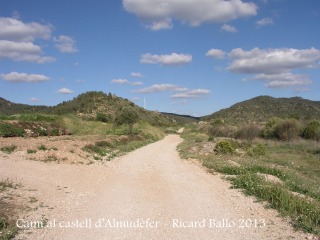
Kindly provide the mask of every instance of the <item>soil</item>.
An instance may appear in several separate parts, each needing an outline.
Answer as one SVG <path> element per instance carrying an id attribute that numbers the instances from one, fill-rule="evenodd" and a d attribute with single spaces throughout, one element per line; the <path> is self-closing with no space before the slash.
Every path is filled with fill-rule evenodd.
<path id="1" fill-rule="evenodd" d="M 240 190 L 230 189 L 230 184 L 219 175 L 212 175 L 198 165 L 181 159 L 176 150 L 176 146 L 183 140 L 177 135 L 169 135 L 162 140 L 139 149 L 104 164 L 67 164 L 75 162 L 84 161 L 78 154 L 74 154 L 60 163 L 28 160 L 25 148 L 34 148 L 42 144 L 57 148 L 56 155 L 65 156 L 59 152 L 69 153 L 72 149 L 77 153 L 86 140 L 78 140 L 62 138 L 36 139 L 27 140 L 21 139 L 1 139 L 1 145 L 8 144 L 12 141 L 18 146 L 17 152 L 10 154 L 0 153 L 0 176 L 1 180 L 9 178 L 20 183 L 27 189 L 33 189 L 32 195 L 42 205 L 27 215 L 21 217 L 19 225 L 28 229 L 22 230 L 16 239 L 67 239 L 71 240 L 92 239 L 235 239 L 305 239 L 311 236 L 294 230 L 287 221 L 279 217 L 276 211 L 267 208 L 252 197 L 245 196 Z M 34 221 L 42 222 L 44 226 L 30 227 L 25 226 Z"/>

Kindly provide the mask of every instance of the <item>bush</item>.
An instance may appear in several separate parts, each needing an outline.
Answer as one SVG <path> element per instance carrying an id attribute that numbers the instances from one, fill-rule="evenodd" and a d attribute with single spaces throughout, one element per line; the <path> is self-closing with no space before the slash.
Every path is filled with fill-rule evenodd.
<path id="1" fill-rule="evenodd" d="M 226 140 L 221 140 L 223 141 L 219 141 L 216 145 L 214 151 L 218 154 L 233 154 L 235 153 L 235 149 L 233 145 L 230 141 Z"/>
<path id="2" fill-rule="evenodd" d="M 270 119 L 269 119 L 262 134 L 265 138 L 277 139 L 287 141 L 291 141 L 299 136 L 300 129 L 300 125 L 298 121 L 295 119 L 288 119 L 272 118 Z"/>
<path id="3" fill-rule="evenodd" d="M 132 108 L 128 107 L 121 107 L 116 113 L 115 119 L 115 123 L 116 125 L 120 125 L 127 124 L 128 126 L 128 132 L 131 136 L 132 132 L 133 126 L 139 120 L 139 116 L 136 110 Z"/>
<path id="4" fill-rule="evenodd" d="M 0 148 L 1 151 L 5 153 L 10 154 L 15 151 L 15 149 L 18 147 L 14 145 L 9 145 L 11 146 L 5 146 Z"/>
<path id="5" fill-rule="evenodd" d="M 42 151 L 46 151 L 47 150 L 46 146 L 42 144 L 42 146 L 41 144 L 38 148 L 38 150 Z"/>
<path id="6" fill-rule="evenodd" d="M 236 138 L 251 141 L 260 136 L 260 132 L 261 132 L 260 128 L 256 125 L 255 124 L 251 124 L 242 127 L 238 130 L 236 134 Z"/>
<path id="7" fill-rule="evenodd" d="M 53 130 L 52 128 L 51 135 L 54 136 L 59 136 L 60 135 L 59 130 L 60 129 L 55 128 Z"/>
<path id="8" fill-rule="evenodd" d="M 249 153 L 247 154 L 253 157 L 265 156 L 267 153 L 267 149 L 266 145 L 262 144 L 259 144 L 257 145 L 252 148 L 248 149 L 247 153 Z"/>
<path id="9" fill-rule="evenodd" d="M 302 133 L 302 137 L 306 139 L 310 139 L 319 141 L 320 139 L 320 122 L 318 121 L 312 121 L 308 123 L 308 124 L 305 128 Z"/>
<path id="10" fill-rule="evenodd" d="M 216 122 L 211 123 L 209 128 L 208 131 L 208 135 L 212 137 L 234 137 L 237 130 L 237 128 L 236 127 L 231 125 L 225 124 L 224 123 L 219 121 L 214 121 Z"/>
<path id="11" fill-rule="evenodd" d="M 25 132 L 24 129 L 13 126 L 13 125 L 1 122 L 0 123 L 0 137 L 18 137 L 23 136 Z"/>
<path id="12" fill-rule="evenodd" d="M 278 139 L 286 141 L 291 141 L 299 136 L 299 132 L 300 128 L 298 121 L 295 119 L 284 119 L 286 120 L 282 120 L 276 124 L 275 129 L 275 133 Z"/>
<path id="13" fill-rule="evenodd" d="M 272 139 L 276 139 L 277 137 L 275 131 L 275 127 L 281 120 L 281 119 L 277 117 L 275 117 L 268 119 L 268 120 L 264 129 L 263 128 L 262 136 L 265 138 Z"/>
<path id="14" fill-rule="evenodd" d="M 96 120 L 101 122 L 105 122 L 105 123 L 109 122 L 110 119 L 109 118 L 107 115 L 107 114 L 99 112 L 96 114 Z"/>

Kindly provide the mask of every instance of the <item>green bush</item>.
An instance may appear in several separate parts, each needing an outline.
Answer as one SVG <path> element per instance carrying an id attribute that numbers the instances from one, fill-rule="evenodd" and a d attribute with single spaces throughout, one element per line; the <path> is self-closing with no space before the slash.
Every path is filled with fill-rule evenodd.
<path id="1" fill-rule="evenodd" d="M 233 145 L 230 141 L 226 140 L 221 140 L 223 141 L 220 141 L 216 144 L 215 149 L 214 151 L 218 154 L 233 154 L 235 153 L 235 149 Z"/>
<path id="2" fill-rule="evenodd" d="M 106 123 L 110 121 L 110 119 L 107 115 L 107 114 L 99 112 L 96 114 L 96 121 L 104 122 Z"/>
<path id="3" fill-rule="evenodd" d="M 305 128 L 302 133 L 302 137 L 306 139 L 310 139 L 319 141 L 320 139 L 320 122 L 318 121 L 312 121 L 308 123 L 308 124 Z"/>
<path id="4" fill-rule="evenodd" d="M 277 117 L 269 119 L 263 131 L 262 136 L 266 138 L 277 139 L 285 141 L 291 141 L 299 136 L 300 130 L 300 126 L 299 122 L 295 119 L 284 119 L 276 118 Z"/>
<path id="5" fill-rule="evenodd" d="M 53 130 L 52 128 L 51 135 L 54 136 L 59 136 L 60 135 L 59 130 L 60 129 L 55 128 Z"/>
<path id="6" fill-rule="evenodd" d="M 10 154 L 15 151 L 15 149 L 18 147 L 14 145 L 9 145 L 11 146 L 5 146 L 0 148 L 1 151 L 5 153 Z"/>
<path id="7" fill-rule="evenodd" d="M 42 146 L 41 144 L 38 148 L 38 150 L 42 151 L 46 151 L 47 150 L 46 146 L 42 144 Z"/>
<path id="8" fill-rule="evenodd" d="M 23 136 L 25 132 L 24 129 L 16 127 L 10 124 L 6 123 L 0 122 L 0 137 L 18 137 Z"/>
<path id="9" fill-rule="evenodd" d="M 137 121 L 138 123 L 139 117 L 138 113 L 134 108 L 126 107 L 121 107 L 116 113 L 115 119 L 115 123 L 116 125 L 120 125 L 127 124 L 128 126 L 128 132 L 130 135 L 134 132 L 132 132 L 133 126 Z"/>
<path id="10" fill-rule="evenodd" d="M 299 136 L 299 132 L 300 128 L 298 121 L 295 119 L 284 119 L 286 120 L 281 120 L 280 122 L 276 124 L 275 129 L 275 133 L 278 139 L 286 141 L 291 141 Z"/>
<path id="11" fill-rule="evenodd" d="M 248 155 L 254 157 L 265 156 L 267 153 L 267 149 L 266 145 L 262 144 L 259 144 L 253 147 L 248 149 L 247 151 Z"/>
<path id="12" fill-rule="evenodd" d="M 242 127 L 238 130 L 236 134 L 236 138 L 251 141 L 260 136 L 261 131 L 259 127 L 257 125 L 253 124 L 249 124 Z"/>

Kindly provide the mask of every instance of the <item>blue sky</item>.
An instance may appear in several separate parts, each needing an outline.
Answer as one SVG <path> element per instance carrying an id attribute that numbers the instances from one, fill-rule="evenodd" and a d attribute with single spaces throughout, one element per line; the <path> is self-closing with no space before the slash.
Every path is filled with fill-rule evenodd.
<path id="1" fill-rule="evenodd" d="M 110 92 L 144 106 L 144 98 L 147 109 L 199 116 L 207 115 L 238 102 L 260 95 L 268 95 L 276 97 L 291 97 L 296 96 L 319 101 L 320 83 L 320 1 L 316 0 L 190 0 L 83 0 L 79 1 L 45 0 L 0 0 L 0 96 L 13 102 L 40 105 L 54 105 L 73 98 L 82 93 L 92 90 Z"/>

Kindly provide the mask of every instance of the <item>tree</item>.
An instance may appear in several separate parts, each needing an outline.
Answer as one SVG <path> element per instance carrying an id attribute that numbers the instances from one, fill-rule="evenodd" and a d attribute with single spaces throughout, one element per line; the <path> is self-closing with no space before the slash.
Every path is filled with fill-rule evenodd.
<path id="1" fill-rule="evenodd" d="M 126 124 L 128 125 L 128 129 L 130 136 L 132 133 L 133 125 L 139 120 L 139 116 L 137 112 L 137 111 L 132 108 L 128 107 L 122 107 L 116 112 L 115 119 L 115 124 L 117 125 L 121 125 Z"/>
<path id="2" fill-rule="evenodd" d="M 274 129 L 276 135 L 278 139 L 284 140 L 289 142 L 290 141 L 299 136 L 299 131 L 300 127 L 298 121 L 294 119 L 284 119 L 286 120 L 281 120 L 281 121 L 277 123 Z"/>
<path id="3" fill-rule="evenodd" d="M 320 122 L 318 121 L 312 121 L 308 123 L 308 124 L 303 131 L 302 136 L 302 137 L 306 139 L 310 139 L 319 141 L 320 139 Z"/>

